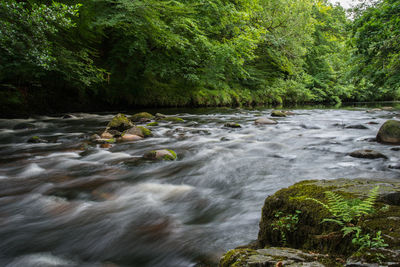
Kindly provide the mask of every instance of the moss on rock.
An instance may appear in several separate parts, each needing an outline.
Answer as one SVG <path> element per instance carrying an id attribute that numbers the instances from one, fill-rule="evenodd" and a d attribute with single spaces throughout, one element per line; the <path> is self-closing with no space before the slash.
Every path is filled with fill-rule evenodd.
<path id="1" fill-rule="evenodd" d="M 139 122 L 144 120 L 142 119 L 146 120 L 150 120 L 154 119 L 154 116 L 151 114 L 147 112 L 140 112 L 135 114 L 130 117 L 130 120 L 134 122 Z"/>
<path id="2" fill-rule="evenodd" d="M 275 110 L 271 112 L 271 116 L 276 117 L 285 117 L 287 116 L 284 112 L 276 110 Z"/>
<path id="3" fill-rule="evenodd" d="M 150 122 L 152 123 L 148 123 L 146 126 L 150 127 L 154 126 L 158 126 L 159 125 L 158 122 Z"/>
<path id="4" fill-rule="evenodd" d="M 182 118 L 170 116 L 166 116 L 168 117 L 157 117 L 157 120 L 162 121 L 178 122 L 184 122 L 184 120 Z"/>
<path id="5" fill-rule="evenodd" d="M 163 149 L 161 150 L 153 150 L 148 152 L 144 154 L 143 158 L 151 160 L 163 160 L 172 161 L 176 159 L 177 157 L 176 153 L 172 150 L 168 149 Z"/>
<path id="6" fill-rule="evenodd" d="M 379 130 L 376 138 L 378 142 L 384 143 L 399 144 L 400 144 L 400 121 L 394 120 L 388 120 L 383 124 Z"/>
<path id="7" fill-rule="evenodd" d="M 118 115 L 114 116 L 112 120 L 108 123 L 106 131 L 112 130 L 116 130 L 117 131 L 122 132 L 134 126 L 134 124 L 123 114 L 116 114 Z"/>

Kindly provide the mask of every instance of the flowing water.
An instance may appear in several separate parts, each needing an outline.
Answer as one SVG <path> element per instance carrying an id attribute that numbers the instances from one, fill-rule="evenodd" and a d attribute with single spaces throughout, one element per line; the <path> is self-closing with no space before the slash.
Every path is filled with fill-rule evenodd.
<path id="1" fill-rule="evenodd" d="M 152 128 L 154 137 L 135 142 L 119 143 L 108 149 L 84 144 L 91 134 L 101 132 L 114 114 L 75 114 L 77 118 L 65 119 L 58 117 L 38 117 L 27 119 L 0 119 L 0 266 L 197 266 L 206 266 L 215 263 L 224 251 L 257 239 L 258 224 L 264 199 L 278 190 L 305 179 L 331 179 L 343 177 L 352 178 L 400 178 L 400 171 L 389 167 L 398 163 L 400 154 L 389 146 L 372 141 L 384 120 L 398 116 L 396 111 L 377 111 L 369 114 L 366 109 L 361 108 L 352 110 L 336 109 L 293 109 L 295 115 L 278 119 L 278 125 L 255 126 L 254 122 L 257 118 L 269 116 L 271 109 L 248 110 L 235 109 L 169 110 L 184 119 L 184 123 L 164 123 Z M 170 147 L 178 153 L 178 160 L 153 162 L 140 159 L 146 151 Z M 362 159 L 349 157 L 348 153 L 358 149 L 374 149 L 386 155 L 388 159 Z M 50 142 L 33 144 L 25 142 L 35 134 Z M 222 127 L 227 122 L 239 122 L 243 128 L 235 129 Z M 355 125 L 364 125 L 367 129 L 347 128 Z"/>

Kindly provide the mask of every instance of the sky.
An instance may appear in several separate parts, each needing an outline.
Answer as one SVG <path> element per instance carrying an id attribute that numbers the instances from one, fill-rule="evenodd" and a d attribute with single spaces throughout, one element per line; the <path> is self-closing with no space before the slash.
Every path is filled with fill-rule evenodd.
<path id="1" fill-rule="evenodd" d="M 351 7 L 352 0 L 329 0 L 330 2 L 335 4 L 335 3 L 339 2 L 344 8 L 348 8 Z"/>

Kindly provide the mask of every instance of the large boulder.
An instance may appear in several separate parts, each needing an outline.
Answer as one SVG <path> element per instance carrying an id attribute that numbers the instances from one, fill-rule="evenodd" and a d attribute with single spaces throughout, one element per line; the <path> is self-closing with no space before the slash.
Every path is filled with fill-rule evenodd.
<path id="1" fill-rule="evenodd" d="M 376 138 L 378 142 L 385 143 L 396 144 L 400 144 L 400 121 L 394 120 L 388 120 L 383 124 L 379 130 Z"/>
<path id="2" fill-rule="evenodd" d="M 116 114 L 118 115 L 114 116 L 112 120 L 107 124 L 106 131 L 109 132 L 113 130 L 120 132 L 122 132 L 129 129 L 133 127 L 135 125 L 123 114 Z"/>
<path id="3" fill-rule="evenodd" d="M 369 264 L 380 261 L 382 266 L 392 266 L 391 263 L 399 264 L 398 256 L 400 248 L 400 184 L 398 180 L 344 179 L 334 180 L 310 180 L 297 183 L 292 186 L 280 190 L 266 199 L 262 211 L 257 242 L 241 252 L 237 249 L 233 252 L 229 252 L 221 259 L 220 266 L 275 266 L 272 262 L 267 264 L 270 254 L 267 258 L 260 250 L 278 246 L 283 246 L 332 256 L 328 261 L 317 257 L 317 261 L 326 266 L 343 266 L 346 261 L 351 265 L 355 262 L 362 262 Z M 333 222 L 335 218 L 323 203 L 328 203 L 328 196 L 325 192 L 332 192 L 342 197 L 349 207 L 360 204 L 362 199 L 366 199 L 378 185 L 377 200 L 373 202 L 373 209 L 354 221 L 348 222 L 347 226 L 360 228 L 365 236 L 365 245 L 377 236 L 379 231 L 382 233 L 381 237 L 388 246 L 376 248 L 360 248 L 354 240 L 355 234 L 344 235 L 342 226 Z M 235 253 L 235 263 L 224 264 L 230 257 L 229 253 Z M 336 258 L 340 258 L 342 262 L 338 265 L 328 262 L 332 259 L 334 263 Z M 253 265 L 250 261 L 256 258 L 261 260 Z M 294 266 L 302 266 L 299 260 Z M 238 259 L 245 259 L 242 264 Z M 324 218 L 330 220 L 323 222 Z M 289 258 L 281 258 L 282 261 Z M 346 207 L 338 204 L 342 208 Z M 305 266 L 315 266 L 306 264 Z"/>

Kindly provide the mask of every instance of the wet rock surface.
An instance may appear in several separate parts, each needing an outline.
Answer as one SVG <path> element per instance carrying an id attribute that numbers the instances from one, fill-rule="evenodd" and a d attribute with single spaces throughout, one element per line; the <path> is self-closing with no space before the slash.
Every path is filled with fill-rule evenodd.
<path id="1" fill-rule="evenodd" d="M 372 150 L 366 149 L 362 149 L 364 150 L 360 150 L 354 151 L 348 154 L 352 157 L 359 158 L 373 159 L 377 159 L 380 158 L 387 159 L 387 156 L 379 152 Z"/>

